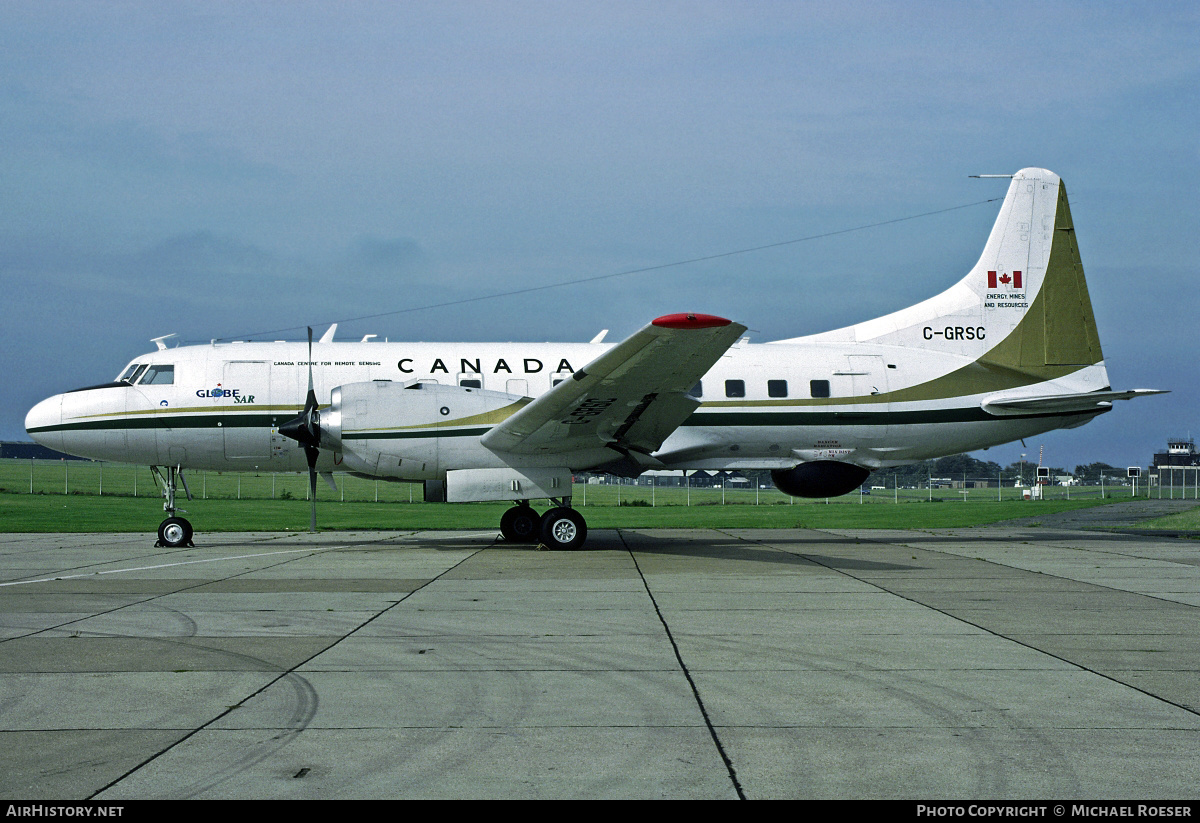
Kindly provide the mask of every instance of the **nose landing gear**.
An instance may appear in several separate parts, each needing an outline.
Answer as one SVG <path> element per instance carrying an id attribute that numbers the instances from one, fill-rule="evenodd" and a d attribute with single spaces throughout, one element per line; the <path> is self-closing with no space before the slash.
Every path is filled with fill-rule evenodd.
<path id="1" fill-rule="evenodd" d="M 187 519 L 176 517 L 169 517 L 158 526 L 158 540 L 155 547 L 172 547 L 194 546 L 191 540 L 193 533 L 193 528 Z"/>
<path id="2" fill-rule="evenodd" d="M 193 527 L 187 519 L 176 516 L 175 498 L 177 489 L 177 481 L 182 484 L 188 501 L 193 499 L 180 466 L 167 466 L 165 476 L 158 466 L 151 466 L 151 470 L 159 482 L 164 499 L 164 510 L 168 516 L 158 527 L 158 540 L 154 546 L 171 548 L 192 546 Z M 185 513 L 184 509 L 179 511 Z"/>

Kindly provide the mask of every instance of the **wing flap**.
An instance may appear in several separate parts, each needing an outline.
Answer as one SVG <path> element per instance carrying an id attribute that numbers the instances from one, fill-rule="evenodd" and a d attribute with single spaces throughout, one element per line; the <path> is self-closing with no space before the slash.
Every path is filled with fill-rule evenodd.
<path id="1" fill-rule="evenodd" d="M 747 328 L 737 323 L 705 315 L 670 315 L 653 321 L 486 433 L 480 442 L 493 451 L 517 454 L 562 454 L 592 450 L 607 445 L 621 452 L 653 453 L 700 403 L 686 394 Z"/>

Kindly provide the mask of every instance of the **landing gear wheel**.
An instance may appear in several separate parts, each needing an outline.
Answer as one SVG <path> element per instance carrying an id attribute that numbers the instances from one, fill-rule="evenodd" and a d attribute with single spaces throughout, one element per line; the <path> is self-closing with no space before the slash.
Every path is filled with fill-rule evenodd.
<path id="1" fill-rule="evenodd" d="M 517 543 L 536 543 L 540 534 L 540 517 L 529 505 L 519 505 L 511 508 L 505 512 L 500 521 L 500 527 L 502 534 L 507 541 Z"/>
<path id="2" fill-rule="evenodd" d="M 192 546 L 193 528 L 189 521 L 183 518 L 175 517 L 169 517 L 161 523 L 158 529 L 158 546 L 171 548 L 187 546 Z"/>
<path id="3" fill-rule="evenodd" d="M 572 508 L 560 507 L 549 510 L 542 516 L 540 525 L 541 541 L 547 548 L 558 550 L 576 550 L 582 547 L 586 539 L 587 529 L 584 518 Z"/>

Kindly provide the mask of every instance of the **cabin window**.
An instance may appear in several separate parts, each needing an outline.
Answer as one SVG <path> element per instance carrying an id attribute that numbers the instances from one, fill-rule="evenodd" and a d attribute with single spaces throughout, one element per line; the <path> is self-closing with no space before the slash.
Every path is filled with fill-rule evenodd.
<path id="1" fill-rule="evenodd" d="M 172 385 L 174 382 L 174 365 L 150 365 L 141 380 L 141 385 Z"/>
<path id="2" fill-rule="evenodd" d="M 812 398 L 827 398 L 831 396 L 830 389 L 830 381 L 826 380 L 810 380 L 810 393 Z"/>
<path id="3" fill-rule="evenodd" d="M 786 380 L 768 380 L 767 386 L 768 388 L 768 396 L 774 398 L 782 398 L 788 396 L 788 388 Z"/>
<path id="4" fill-rule="evenodd" d="M 459 382 L 459 386 L 467 388 L 482 389 L 482 381 L 479 379 L 461 379 Z"/>
<path id="5" fill-rule="evenodd" d="M 699 381 L 688 393 L 688 395 L 694 398 L 701 398 L 703 395 L 702 381 Z"/>
<path id="6" fill-rule="evenodd" d="M 744 380 L 725 380 L 726 397 L 740 398 L 745 397 L 745 384 Z"/>

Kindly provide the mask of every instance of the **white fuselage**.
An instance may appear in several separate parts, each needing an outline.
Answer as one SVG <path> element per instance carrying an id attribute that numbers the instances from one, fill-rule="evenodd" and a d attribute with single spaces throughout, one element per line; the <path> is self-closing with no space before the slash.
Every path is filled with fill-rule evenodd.
<path id="1" fill-rule="evenodd" d="M 777 489 L 797 497 L 838 496 L 862 484 L 871 470 L 979 449 L 1055 429 L 1078 426 L 1111 409 L 1113 401 L 1157 393 L 1153 390 L 1112 391 L 1108 379 L 1064 186 L 1049 170 L 1030 168 L 1015 173 L 979 261 L 960 280 L 937 295 L 888 315 L 820 334 L 758 345 L 739 338 L 747 326 L 715 315 L 683 313 L 660 316 L 618 343 L 335 343 L 332 327 L 319 343 L 229 343 L 159 349 L 136 360 L 111 384 L 55 395 L 32 408 L 25 421 L 28 433 L 45 446 L 89 458 L 155 465 L 169 517 L 159 526 L 159 545 L 188 545 L 192 525 L 175 514 L 176 481 L 184 470 L 308 472 L 311 496 L 310 528 L 315 529 L 316 475 L 341 470 L 361 476 L 423 483 L 427 502 L 513 501 L 499 523 L 504 539 L 572 550 L 585 543 L 587 523 L 570 505 L 573 473 L 592 470 L 633 477 L 647 470 L 768 470 Z M 528 502 L 547 499 L 553 507 L 539 516 Z"/>
<path id="2" fill-rule="evenodd" d="M 1015 173 L 978 263 L 957 283 L 920 303 L 878 318 L 824 333 L 763 344 L 732 342 L 746 327 L 713 316 L 667 315 L 620 343 L 316 343 L 311 349 L 300 343 L 233 343 L 160 349 L 134 361 L 121 383 L 59 395 L 40 403 L 27 415 L 26 428 L 37 441 L 69 453 L 108 460 L 226 471 L 307 471 L 303 441 L 327 432 L 314 468 L 328 472 L 342 466 L 374 476 L 430 481 L 463 470 L 514 469 L 488 475 L 513 488 L 529 480 L 517 469 L 552 469 L 559 473 L 595 468 L 634 473 L 648 468 L 789 470 L 807 463 L 838 473 L 845 464 L 859 472 L 997 445 L 1052 429 L 1077 426 L 1112 407 L 1110 402 L 1148 392 L 1111 392 L 1066 195 L 1058 176 L 1034 167 Z M 704 369 L 698 407 L 684 394 Z M 436 380 L 439 388 L 409 392 L 403 384 Z M 316 400 L 306 405 L 310 362 Z M 552 386 L 575 375 L 575 382 L 547 395 Z"/>
<path id="3" fill-rule="evenodd" d="M 972 356 L 892 345 L 797 340 L 782 343 L 736 343 L 701 380 L 701 405 L 654 456 L 672 469 L 777 469 L 817 460 L 835 460 L 876 468 L 972 450 L 1087 421 L 1097 413 L 1019 415 L 997 418 L 982 411 L 985 394 L 901 400 L 905 390 L 972 363 Z M 306 471 L 305 455 L 298 443 L 280 435 L 277 428 L 304 408 L 309 366 L 306 344 L 245 342 L 190 346 L 156 351 L 135 359 L 132 364 L 172 365 L 172 382 L 117 384 L 65 393 L 45 400 L 30 412 L 25 425 L 35 439 L 52 448 L 95 459 L 221 471 Z M 611 347 L 601 343 L 315 343 L 311 374 L 319 404 L 327 405 L 334 387 L 370 381 L 423 382 L 471 386 L 518 397 L 537 397 Z M 437 458 L 413 463 L 401 479 L 429 480 L 466 466 L 504 465 L 500 461 L 480 463 L 479 450 L 455 448 L 478 439 L 479 430 L 442 430 Z M 1027 388 L 1031 394 L 1097 390 L 1106 383 L 1102 364 Z M 327 450 L 320 455 L 319 471 L 340 470 L 341 454 Z"/>

